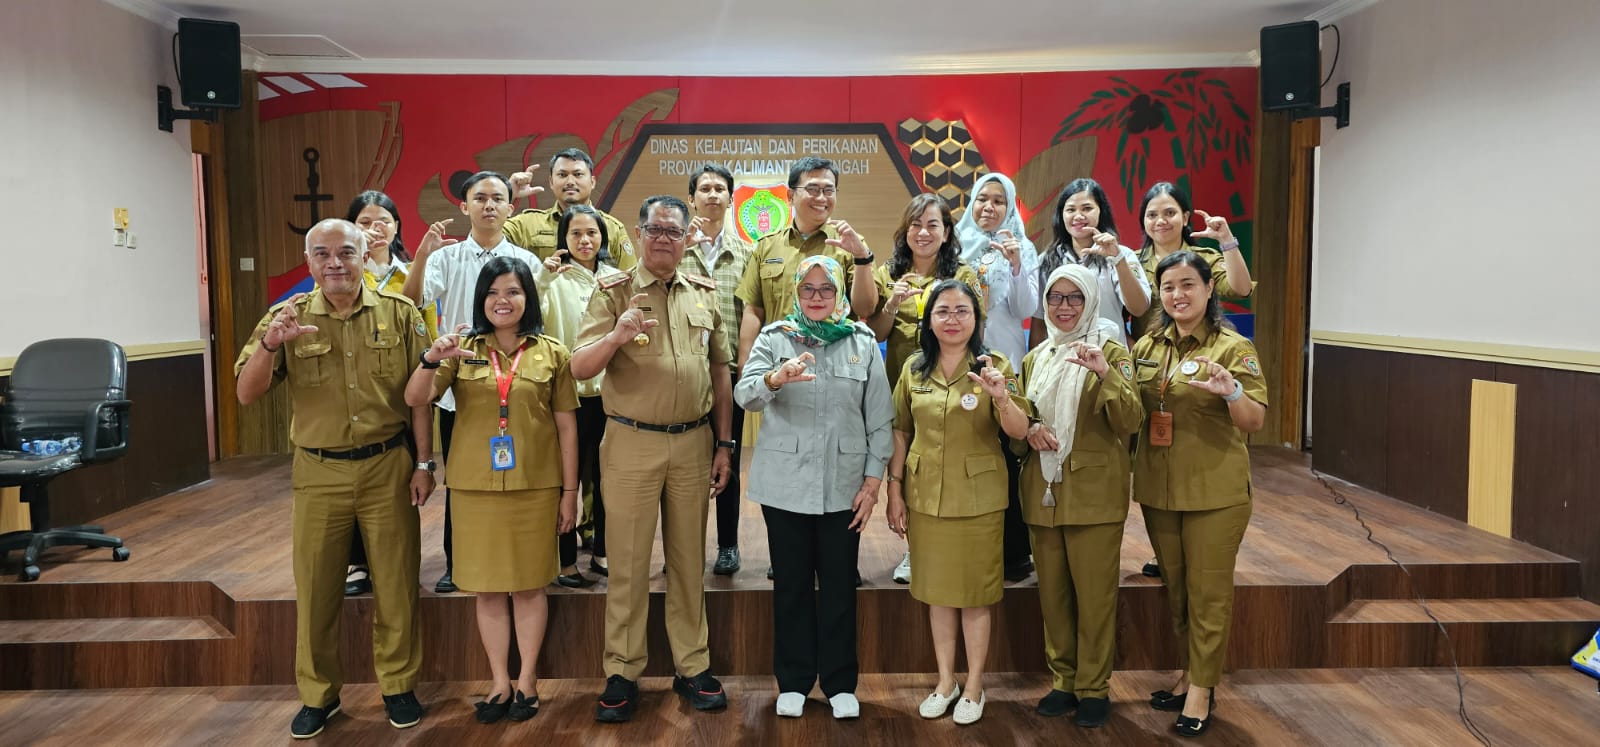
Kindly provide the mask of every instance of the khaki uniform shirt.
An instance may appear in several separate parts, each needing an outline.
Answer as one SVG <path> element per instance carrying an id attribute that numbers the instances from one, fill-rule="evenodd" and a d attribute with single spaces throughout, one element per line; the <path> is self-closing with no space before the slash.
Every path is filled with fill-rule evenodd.
<path id="1" fill-rule="evenodd" d="M 560 220 L 565 211 L 565 206 L 555 206 L 548 208 L 525 210 L 505 223 L 503 230 L 506 237 L 510 242 L 537 255 L 541 261 L 548 258 L 555 253 Z M 627 229 L 620 220 L 595 208 L 605 225 L 612 264 L 623 270 L 631 269 L 637 262 Z"/>
<path id="2" fill-rule="evenodd" d="M 408 297 L 386 291 L 376 291 L 363 286 L 356 309 L 345 318 L 336 317 L 319 288 L 295 302 L 300 325 L 318 327 L 318 331 L 285 342 L 273 356 L 273 382 L 286 381 L 290 392 L 291 412 L 290 441 L 301 448 L 345 450 L 386 441 L 410 425 L 411 409 L 404 401 L 404 386 L 420 355 L 432 342 L 420 313 Z M 287 301 L 272 307 L 258 324 L 235 364 L 236 376 L 257 350 L 272 319 Z"/>
<path id="3" fill-rule="evenodd" d="M 1227 403 L 1220 397 L 1187 384 L 1188 379 L 1206 380 L 1210 375 L 1203 364 L 1193 377 L 1180 371 L 1181 362 L 1204 356 L 1226 367 L 1248 397 L 1266 406 L 1269 400 L 1256 349 L 1248 339 L 1231 330 L 1204 327 L 1178 341 L 1175 324 L 1145 336 L 1135 344 L 1136 380 L 1146 412 L 1166 411 L 1172 413 L 1173 439 L 1172 446 L 1150 446 L 1148 426 L 1140 435 L 1134 462 L 1134 500 L 1154 508 L 1176 511 L 1212 510 L 1251 501 L 1250 467 L 1245 434 L 1233 424 Z M 1167 375 L 1172 376 L 1161 407 L 1160 385 Z"/>
<path id="4" fill-rule="evenodd" d="M 926 380 L 911 370 L 911 364 L 920 358 L 920 353 L 909 360 L 893 392 L 895 412 L 894 429 L 911 435 L 905 464 L 903 494 L 909 510 L 945 518 L 976 516 L 1006 509 L 1008 501 L 1008 479 L 999 438 L 1000 428 L 997 406 L 980 386 L 966 376 L 974 362 L 970 355 L 956 377 L 947 381 L 938 366 Z M 1029 413 L 1028 401 L 1019 393 L 1010 362 L 999 352 L 990 352 L 992 365 L 1006 377 L 1012 403 Z M 960 401 L 970 393 L 978 402 L 972 410 L 965 409 Z"/>
<path id="5" fill-rule="evenodd" d="M 1108 369 L 1104 380 L 1089 371 L 1085 377 L 1079 401 L 1073 444 L 1061 471 L 1061 480 L 1050 485 L 1056 506 L 1042 505 L 1046 479 L 1041 470 L 1039 453 L 1028 448 L 1026 440 L 1012 440 L 1013 449 L 1025 455 L 1021 466 L 1019 498 L 1024 522 L 1036 526 L 1051 526 L 1120 523 L 1127 518 L 1130 490 L 1130 460 L 1127 438 L 1139 431 L 1145 415 L 1134 381 L 1135 369 L 1129 350 L 1113 340 L 1102 345 Z M 1025 394 L 1041 359 L 1055 356 L 1055 347 L 1046 341 L 1025 356 L 1019 385 Z M 1058 433 L 1063 429 L 1056 423 L 1043 422 Z"/>
<path id="6" fill-rule="evenodd" d="M 708 278 L 677 272 L 669 285 L 638 266 L 624 274 L 604 279 L 591 297 L 577 341 L 578 349 L 598 341 L 614 330 L 617 318 L 627 310 L 630 299 L 637 294 L 647 295 L 639 307 L 645 318 L 660 322 L 645 331 L 649 341 L 642 346 L 631 341 L 621 345 L 605 369 L 601 392 L 605 413 L 659 426 L 696 421 L 710 412 L 713 401 L 711 364 L 729 364 L 733 354 L 719 328 L 725 323 L 718 308 L 715 283 Z"/>
<path id="7" fill-rule="evenodd" d="M 935 278 L 925 277 L 911 284 L 924 290 L 921 294 L 909 298 L 897 309 L 893 324 L 887 337 L 886 367 L 891 388 L 895 385 L 907 359 L 919 349 L 919 328 L 923 307 L 927 301 L 926 290 L 939 281 Z M 895 281 L 890 278 L 888 264 L 882 264 L 873 269 L 873 273 L 879 296 L 879 313 L 886 308 Z M 977 273 L 969 265 L 959 264 L 954 279 L 967 283 L 976 291 L 978 283 Z"/>
<path id="8" fill-rule="evenodd" d="M 1139 250 L 1138 257 L 1149 282 L 1151 302 L 1145 313 L 1133 319 L 1134 335 L 1133 339 L 1137 340 L 1152 330 L 1161 327 L 1162 306 L 1160 289 L 1156 281 L 1156 272 L 1159 261 L 1152 246 Z M 1184 245 L 1183 249 L 1196 254 L 1209 263 L 1216 294 L 1222 298 L 1237 299 L 1246 297 L 1234 293 L 1229 285 L 1224 254 L 1217 250 L 1206 247 Z"/>
<path id="9" fill-rule="evenodd" d="M 498 352 L 500 372 L 509 370 L 516 350 L 508 352 L 494 346 L 491 337 L 470 336 L 462 338 L 461 348 L 473 352 L 470 358 L 448 357 L 434 373 L 433 396 L 436 400 L 446 389 L 453 389 L 457 407 L 452 442 L 454 459 L 446 473 L 448 487 L 460 490 L 507 491 L 561 488 L 563 479 L 560 447 L 554 413 L 574 411 L 578 406 L 576 383 L 570 371 L 570 351 L 553 337 L 529 335 L 522 338 L 523 353 L 512 379 L 507 399 L 508 423 L 506 434 L 513 439 L 514 468 L 497 472 L 492 467 L 489 440 L 499 435 L 499 392 L 494 364 L 489 355 L 491 347 Z"/>
<path id="10" fill-rule="evenodd" d="M 826 244 L 826 239 L 839 239 L 839 234 L 832 224 L 825 224 L 808 238 L 802 238 L 800 231 L 792 225 L 787 228 L 760 238 L 734 294 L 745 304 L 762 308 L 765 314 L 764 323 L 769 323 L 784 317 L 792 311 L 796 293 L 794 275 L 802 259 L 816 255 L 829 255 L 840 263 L 844 272 L 844 286 L 839 292 L 851 293 L 855 269 L 854 256 L 844 249 Z M 851 318 L 859 319 L 870 313 L 852 307 Z"/>
<path id="11" fill-rule="evenodd" d="M 693 244 L 686 249 L 679 267 L 679 271 L 712 278 L 717 286 L 718 307 L 723 321 L 721 334 L 730 350 L 737 350 L 744 302 L 737 297 L 735 292 L 751 257 L 753 247 L 740 237 L 731 220 L 724 224 L 720 249 L 712 263 L 706 262 L 704 248 L 698 244 Z"/>

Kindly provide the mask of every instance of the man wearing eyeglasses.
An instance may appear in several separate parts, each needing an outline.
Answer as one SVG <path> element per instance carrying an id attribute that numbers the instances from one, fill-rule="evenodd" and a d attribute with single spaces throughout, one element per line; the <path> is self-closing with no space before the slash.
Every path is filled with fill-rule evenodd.
<path id="1" fill-rule="evenodd" d="M 548 208 L 526 210 L 507 221 L 504 227 L 506 238 L 512 243 L 536 254 L 541 261 L 553 255 L 556 249 L 559 221 L 570 206 L 579 205 L 592 206 L 592 192 L 596 185 L 593 159 L 580 148 L 567 148 L 555 154 L 549 162 L 549 189 L 556 198 L 555 204 Z M 626 271 L 637 262 L 629 237 L 630 233 L 619 219 L 595 208 L 596 212 L 605 224 L 609 253 L 616 268 Z M 534 173 L 540 166 L 533 164 L 526 170 L 509 175 L 513 202 L 518 202 L 545 189 L 533 185 Z"/>
<path id="2" fill-rule="evenodd" d="M 596 721 L 621 722 L 631 719 L 639 698 L 637 681 L 646 668 L 649 566 L 658 513 L 662 518 L 667 572 L 666 627 L 676 672 L 672 688 L 698 710 L 721 709 L 728 703 L 722 686 L 710 670 L 703 580 L 708 499 L 725 488 L 730 473 L 732 388 L 729 343 L 723 334 L 715 280 L 679 271 L 690 229 L 689 209 L 681 199 L 665 195 L 648 198 L 640 210 L 638 266 L 601 281 L 591 297 L 571 361 L 572 376 L 583 380 L 604 372 L 602 399 L 608 420 L 601 446 L 602 488 L 607 504 L 606 542 L 610 564 L 606 608 L 604 669 L 609 679 L 596 707 Z"/>
<path id="3" fill-rule="evenodd" d="M 794 303 L 794 274 L 801 259 L 827 253 L 844 267 L 853 315 L 871 314 L 877 307 L 879 295 L 871 270 L 874 258 L 864 239 L 845 221 L 832 219 L 838 191 L 838 169 L 831 160 L 807 155 L 792 165 L 787 182 L 792 218 L 791 226 L 761 237 L 735 293 L 746 306 L 739 327 L 739 363 L 745 360 L 760 330 L 767 322 L 786 315 Z"/>

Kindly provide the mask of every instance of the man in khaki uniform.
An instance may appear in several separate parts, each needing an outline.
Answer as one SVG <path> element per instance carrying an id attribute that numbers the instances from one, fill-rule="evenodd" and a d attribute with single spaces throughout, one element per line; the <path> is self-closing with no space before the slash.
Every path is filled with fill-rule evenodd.
<path id="1" fill-rule="evenodd" d="M 639 218 L 640 264 L 628 272 L 602 281 L 590 301 L 571 362 L 572 375 L 581 380 L 603 372 L 602 397 L 608 420 L 601 447 L 602 487 L 607 503 L 606 540 L 610 562 L 604 667 L 609 679 L 596 708 L 597 721 L 627 722 L 639 699 L 636 681 L 646 669 L 649 559 L 660 512 L 667 569 L 666 624 L 676 670 L 673 688 L 700 711 L 726 707 L 726 694 L 710 670 L 703 585 L 705 533 L 709 497 L 724 488 L 731 467 L 731 354 L 723 335 L 713 279 L 678 272 L 689 230 L 688 207 L 676 197 L 659 196 L 646 199 Z"/>
<path id="2" fill-rule="evenodd" d="M 879 292 L 871 270 L 874 256 L 863 238 L 846 222 L 831 219 L 837 197 L 838 169 L 831 160 L 808 156 L 796 161 L 788 177 L 789 200 L 793 218 L 790 226 L 762 237 L 758 242 L 736 290 L 736 297 L 746 305 L 739 323 L 739 363 L 745 359 L 762 327 L 789 314 L 794 302 L 794 275 L 801 259 L 827 253 L 844 267 L 853 315 L 859 318 L 869 317 L 878 306 Z"/>
<path id="3" fill-rule="evenodd" d="M 420 669 L 422 648 L 418 622 L 419 522 L 416 507 L 425 503 L 434 486 L 430 419 L 427 407 L 408 408 L 402 395 L 408 374 L 431 341 L 417 307 L 405 296 L 364 287 L 365 235 L 351 222 L 330 218 L 317 224 L 306 236 L 307 263 L 318 288 L 273 307 L 260 322 L 236 362 L 237 394 L 242 405 L 254 402 L 281 380 L 288 384 L 292 411 L 293 559 L 297 598 L 296 678 L 303 704 L 290 729 L 293 738 L 313 738 L 340 709 L 339 616 L 343 604 L 344 566 L 356 525 L 365 536 L 375 584 L 374 661 L 388 717 L 394 727 L 405 728 L 419 723 L 423 710 L 412 691 Z M 408 448 L 407 428 L 411 430 L 417 457 Z"/>
<path id="4" fill-rule="evenodd" d="M 580 149 L 569 148 L 555 154 L 550 161 L 550 190 L 556 198 L 556 204 L 549 208 L 525 210 L 504 225 L 505 235 L 512 243 L 536 254 L 541 261 L 553 255 L 556 249 L 559 220 L 571 205 L 593 206 L 591 199 L 596 182 L 592 157 Z M 596 212 L 605 223 L 609 242 L 608 249 L 612 264 L 624 271 L 631 269 L 638 261 L 628 237 L 629 232 L 620 220 L 596 208 Z M 510 184 L 515 202 L 530 196 L 543 189 L 532 185 L 533 173 L 539 166 L 533 164 L 527 171 L 512 173 Z"/>

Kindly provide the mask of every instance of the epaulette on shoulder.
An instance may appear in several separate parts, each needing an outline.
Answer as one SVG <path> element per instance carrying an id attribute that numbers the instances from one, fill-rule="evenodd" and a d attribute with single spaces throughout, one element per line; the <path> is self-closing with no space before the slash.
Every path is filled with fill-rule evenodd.
<path id="1" fill-rule="evenodd" d="M 631 277 L 630 273 L 623 272 L 606 277 L 598 282 L 598 287 L 603 290 L 608 290 L 624 283 L 628 281 Z"/>
<path id="2" fill-rule="evenodd" d="M 791 331 L 798 328 L 795 323 L 787 319 L 780 319 L 764 325 L 760 332 L 778 332 Z"/>
<path id="3" fill-rule="evenodd" d="M 690 283 L 701 287 L 707 290 L 716 291 L 716 282 L 711 278 L 701 275 L 690 273 L 684 273 L 684 278 Z"/>
<path id="4" fill-rule="evenodd" d="M 416 306 L 415 302 L 409 297 L 402 293 L 385 288 L 374 289 L 380 296 L 403 302 L 412 306 Z"/>

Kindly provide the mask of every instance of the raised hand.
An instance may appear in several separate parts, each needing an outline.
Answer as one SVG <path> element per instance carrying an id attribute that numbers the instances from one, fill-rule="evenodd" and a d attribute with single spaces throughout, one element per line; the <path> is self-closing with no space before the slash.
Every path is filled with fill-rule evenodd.
<path id="1" fill-rule="evenodd" d="M 1212 238 L 1224 244 L 1236 240 L 1225 218 L 1210 215 L 1204 211 L 1196 209 L 1192 212 L 1203 222 L 1204 228 L 1191 234 L 1192 238 Z"/>
<path id="2" fill-rule="evenodd" d="M 647 294 L 637 294 L 630 299 L 627 309 L 619 316 L 613 331 L 614 335 L 620 336 L 622 342 L 633 340 L 659 324 L 659 320 L 646 318 L 643 313 L 638 307 L 641 302 L 647 299 Z"/>
<path id="3" fill-rule="evenodd" d="M 454 357 L 459 358 L 471 357 L 472 351 L 460 347 L 460 340 L 463 333 L 470 329 L 470 324 L 459 324 L 454 333 L 443 335 L 436 339 L 430 347 L 424 354 L 424 359 L 431 364 L 441 362 L 446 359 Z"/>
<path id="4" fill-rule="evenodd" d="M 520 200 L 544 191 L 544 187 L 533 185 L 534 173 L 541 166 L 537 164 L 531 164 L 525 170 L 512 173 L 509 178 L 513 201 Z"/>
<path id="5" fill-rule="evenodd" d="M 825 243 L 830 246 L 843 248 L 853 256 L 859 259 L 870 258 L 872 254 L 865 241 L 849 224 L 842 220 L 833 219 L 828 221 L 839 233 L 840 237 L 836 239 L 826 239 Z"/>
<path id="6" fill-rule="evenodd" d="M 887 308 L 891 311 L 897 310 L 907 299 L 923 291 L 918 287 L 913 285 L 912 281 L 921 279 L 920 275 L 912 272 L 907 272 L 891 286 L 891 293 L 887 302 Z"/>
<path id="7" fill-rule="evenodd" d="M 706 226 L 712 222 L 710 217 L 706 216 L 697 216 L 691 220 L 690 229 L 690 243 L 708 247 L 715 242 L 715 237 L 708 234 L 704 230 Z"/>
<path id="8" fill-rule="evenodd" d="M 1102 377 L 1107 373 L 1109 366 L 1102 349 L 1096 345 L 1080 340 L 1069 345 L 1069 353 L 1066 361 L 1083 367 Z"/>
<path id="9" fill-rule="evenodd" d="M 1022 270 L 1021 244 L 1019 240 L 1007 229 L 1000 229 L 995 235 L 998 242 L 998 247 L 1011 265 L 1013 276 Z"/>
<path id="10" fill-rule="evenodd" d="M 1090 252 L 1109 258 L 1116 258 L 1120 256 L 1120 247 L 1118 243 L 1118 238 L 1115 234 L 1107 232 L 1098 232 L 1093 238 L 1093 242 L 1090 248 Z"/>
<path id="11" fill-rule="evenodd" d="M 569 263 L 562 263 L 562 257 L 570 253 L 565 249 L 557 249 L 552 255 L 544 260 L 543 265 L 546 271 L 552 274 L 561 274 L 571 269 L 573 265 Z"/>
<path id="12" fill-rule="evenodd" d="M 992 399 L 1003 402 L 1009 399 L 1006 377 L 997 369 L 992 367 L 992 362 L 989 355 L 978 356 L 978 362 L 982 365 L 981 370 L 977 373 L 968 372 L 968 378 L 979 384 Z"/>
<path id="13" fill-rule="evenodd" d="M 1031 448 L 1039 452 L 1056 451 L 1059 447 L 1059 443 L 1052 429 L 1042 423 L 1035 423 L 1030 426 L 1026 439 Z"/>
<path id="14" fill-rule="evenodd" d="M 317 326 L 299 324 L 295 305 L 308 294 L 297 293 L 277 312 L 261 339 L 262 345 L 276 351 L 285 343 L 301 336 L 319 331 Z"/>
<path id="15" fill-rule="evenodd" d="M 449 224 L 453 222 L 454 218 L 448 218 L 443 220 L 432 223 L 417 248 L 415 259 L 427 257 L 439 249 L 459 243 L 456 239 L 445 238 Z"/>
<path id="16" fill-rule="evenodd" d="M 1236 388 L 1236 382 L 1229 371 L 1220 364 L 1202 356 L 1197 356 L 1194 360 L 1206 368 L 1208 373 L 1208 378 L 1203 381 L 1192 378 L 1187 383 L 1192 386 L 1219 396 L 1225 396 L 1233 394 Z"/>
<path id="17" fill-rule="evenodd" d="M 789 383 L 815 380 L 816 375 L 807 371 L 807 366 L 814 362 L 814 356 L 809 352 L 803 352 L 798 357 L 784 362 L 767 375 L 767 383 L 774 388 L 780 388 Z"/>

